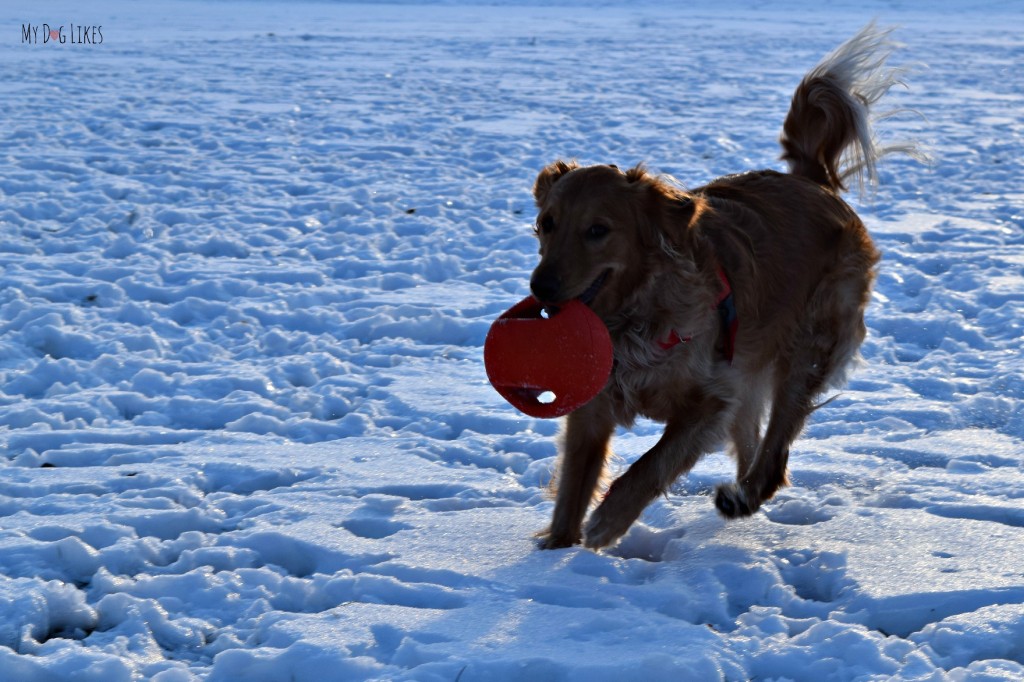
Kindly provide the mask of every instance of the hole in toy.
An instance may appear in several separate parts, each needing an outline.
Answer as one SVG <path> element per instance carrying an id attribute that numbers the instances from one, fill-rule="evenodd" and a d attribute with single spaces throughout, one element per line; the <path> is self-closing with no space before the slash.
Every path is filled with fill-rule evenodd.
<path id="1" fill-rule="evenodd" d="M 543 404 L 549 404 L 553 403 L 556 399 L 556 395 L 550 391 L 544 391 L 537 396 L 537 401 Z"/>

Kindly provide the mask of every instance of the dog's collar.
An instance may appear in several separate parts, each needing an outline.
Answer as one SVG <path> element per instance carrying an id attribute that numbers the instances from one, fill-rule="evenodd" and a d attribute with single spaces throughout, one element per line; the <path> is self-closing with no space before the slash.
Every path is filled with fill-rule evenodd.
<path id="1" fill-rule="evenodd" d="M 723 352 L 727 361 L 731 364 L 734 354 L 736 333 L 738 329 L 738 318 L 735 305 L 735 298 L 728 278 L 723 268 L 719 265 L 717 269 L 717 275 L 721 283 L 722 287 L 715 304 L 720 320 L 723 342 Z M 680 344 L 687 343 L 692 339 L 692 335 L 683 336 L 673 329 L 664 339 L 657 340 L 656 344 L 664 351 L 668 351 Z"/>

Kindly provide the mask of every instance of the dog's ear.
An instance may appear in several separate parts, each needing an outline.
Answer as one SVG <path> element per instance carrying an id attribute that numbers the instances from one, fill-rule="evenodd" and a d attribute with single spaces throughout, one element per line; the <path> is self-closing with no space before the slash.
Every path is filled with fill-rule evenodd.
<path id="1" fill-rule="evenodd" d="M 649 236 L 663 248 L 668 248 L 676 252 L 690 251 L 693 232 L 691 228 L 699 216 L 702 200 L 667 184 L 663 181 L 646 173 L 643 169 L 638 167 L 634 171 L 640 175 L 635 182 L 642 187 L 649 198 L 649 220 L 653 234 Z"/>
<path id="2" fill-rule="evenodd" d="M 580 166 L 575 162 L 566 162 L 558 160 L 544 168 L 538 176 L 533 188 L 533 192 L 538 208 L 544 204 L 551 189 L 556 182 L 563 176 L 569 172 Z"/>
<path id="3" fill-rule="evenodd" d="M 632 184 L 641 181 L 650 182 L 652 179 L 648 173 L 645 166 L 641 163 L 626 171 L 625 175 L 628 183 Z"/>
<path id="4" fill-rule="evenodd" d="M 692 228 L 697 219 L 700 208 L 700 199 L 691 196 L 683 192 L 676 191 L 662 195 L 662 222 L 661 227 L 664 236 L 675 250 L 689 251 L 692 246 L 693 232 Z"/>

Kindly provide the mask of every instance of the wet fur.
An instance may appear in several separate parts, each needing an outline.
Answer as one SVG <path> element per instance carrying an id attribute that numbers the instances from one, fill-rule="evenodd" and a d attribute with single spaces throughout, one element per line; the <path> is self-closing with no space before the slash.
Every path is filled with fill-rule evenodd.
<path id="1" fill-rule="evenodd" d="M 541 171 L 534 188 L 541 259 L 530 281 L 535 296 L 551 305 L 591 293 L 603 274 L 605 280 L 588 305 L 607 323 L 614 345 L 615 365 L 607 386 L 594 400 L 566 417 L 556 480 L 556 503 L 551 525 L 541 536 L 541 547 L 556 548 L 580 543 L 595 549 L 615 543 L 648 504 L 705 455 L 727 442 L 737 462 L 737 479 L 716 489 L 715 505 L 726 518 L 749 516 L 786 484 L 789 449 L 824 390 L 841 384 L 865 335 L 864 316 L 879 255 L 859 217 L 839 195 L 845 179 L 862 172 L 872 180 L 876 161 L 886 151 L 875 145 L 869 126 L 869 107 L 897 81 L 897 72 L 883 66 L 892 47 L 887 34 L 871 25 L 823 60 L 797 87 L 781 141 L 791 172 L 758 171 L 722 178 L 687 192 L 638 167 L 624 172 L 613 166 L 582 167 L 559 160 Z M 584 526 L 584 519 L 606 470 L 614 428 L 629 425 L 640 415 L 666 424 L 661 439 L 613 483 Z M 720 267 L 731 282 L 739 323 L 732 363 L 725 358 L 723 331 L 715 305 L 721 291 Z M 674 331 L 690 340 L 665 350 L 659 343 Z"/>

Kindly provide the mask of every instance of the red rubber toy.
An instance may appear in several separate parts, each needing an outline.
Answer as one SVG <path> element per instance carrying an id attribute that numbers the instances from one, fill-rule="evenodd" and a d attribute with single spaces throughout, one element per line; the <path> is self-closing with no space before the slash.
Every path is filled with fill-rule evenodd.
<path id="1" fill-rule="evenodd" d="M 492 324 L 485 341 L 484 362 L 489 381 L 508 402 L 527 415 L 540 418 L 552 418 L 567 414 L 590 402 L 605 386 L 612 370 L 613 352 L 609 332 L 599 317 L 583 302 L 572 300 L 561 306 L 557 312 L 547 318 L 542 315 L 544 306 L 531 295 L 509 309 Z"/>

